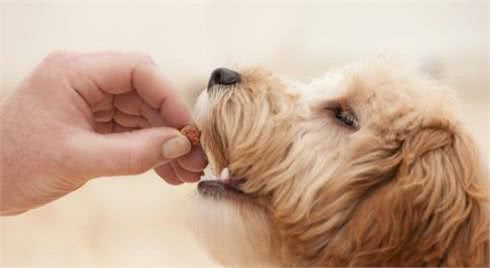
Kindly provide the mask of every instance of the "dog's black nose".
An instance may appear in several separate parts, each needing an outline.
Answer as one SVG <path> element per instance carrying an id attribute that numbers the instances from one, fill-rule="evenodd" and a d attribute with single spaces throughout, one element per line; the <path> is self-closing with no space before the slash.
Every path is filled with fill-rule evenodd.
<path id="1" fill-rule="evenodd" d="M 239 73 L 229 69 L 225 68 L 218 68 L 213 71 L 211 75 L 210 79 L 208 83 L 208 89 L 215 85 L 231 85 L 240 82 L 240 75 Z"/>

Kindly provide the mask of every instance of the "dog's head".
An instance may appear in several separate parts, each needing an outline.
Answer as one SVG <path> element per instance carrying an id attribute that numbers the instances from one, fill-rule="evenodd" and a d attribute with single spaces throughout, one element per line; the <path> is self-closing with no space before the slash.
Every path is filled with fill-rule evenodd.
<path id="1" fill-rule="evenodd" d="M 475 146 L 451 113 L 452 105 L 446 98 L 446 91 L 436 83 L 385 64 L 376 63 L 363 66 L 350 66 L 330 72 L 324 78 L 305 84 L 289 82 L 259 67 L 238 72 L 222 68 L 214 71 L 196 106 L 196 120 L 202 132 L 201 142 L 209 158 L 214 174 L 224 173 L 219 180 L 200 182 L 197 218 L 193 219 L 198 235 L 208 247 L 213 256 L 226 265 L 274 264 L 279 265 L 365 266 L 388 265 L 488 265 L 488 232 L 487 191 L 484 181 L 487 176 L 481 165 Z"/>

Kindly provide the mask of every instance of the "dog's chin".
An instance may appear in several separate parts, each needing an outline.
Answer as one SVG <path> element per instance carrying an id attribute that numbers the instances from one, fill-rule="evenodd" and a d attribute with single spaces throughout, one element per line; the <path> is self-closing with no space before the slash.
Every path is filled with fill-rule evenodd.
<path id="1" fill-rule="evenodd" d="M 198 241 L 216 262 L 226 267 L 230 266 L 237 267 L 252 267 L 276 265 L 273 250 L 276 244 L 268 217 L 264 209 L 260 207 L 246 194 L 220 181 L 201 181 L 198 186 L 198 192 L 193 200 L 190 223 Z"/>
<path id="2" fill-rule="evenodd" d="M 244 267 L 269 266 L 275 264 L 273 251 L 275 243 L 269 220 L 263 207 L 259 206 L 254 197 L 240 190 L 240 185 L 246 181 L 242 179 L 229 178 L 228 169 L 224 169 L 219 176 L 211 176 L 199 182 L 197 188 L 198 193 L 194 199 L 191 214 L 191 228 L 195 233 L 197 239 L 215 261 L 224 266 Z"/>

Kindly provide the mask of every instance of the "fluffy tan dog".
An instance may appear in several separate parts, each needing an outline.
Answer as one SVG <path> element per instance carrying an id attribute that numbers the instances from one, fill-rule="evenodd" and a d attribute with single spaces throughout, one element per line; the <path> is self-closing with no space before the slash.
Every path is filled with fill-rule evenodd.
<path id="1" fill-rule="evenodd" d="M 220 178 L 199 182 L 192 223 L 198 237 L 217 261 L 228 266 L 489 266 L 489 223 L 487 174 L 474 143 L 451 112 L 454 105 L 448 100 L 445 88 L 429 80 L 388 64 L 378 62 L 364 65 L 349 66 L 330 72 L 323 78 L 306 85 L 290 83 L 260 68 L 248 69 L 239 73 L 228 69 L 218 69 L 213 72 L 208 87 L 201 95 L 196 106 L 196 120 L 202 132 L 201 142 L 209 157 L 212 170 Z"/>

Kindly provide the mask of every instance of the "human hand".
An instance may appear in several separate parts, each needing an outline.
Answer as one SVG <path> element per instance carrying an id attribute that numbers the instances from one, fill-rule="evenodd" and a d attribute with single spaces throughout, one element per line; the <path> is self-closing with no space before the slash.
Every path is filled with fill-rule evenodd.
<path id="1" fill-rule="evenodd" d="M 80 187 L 90 179 L 102 176 L 127 175 L 142 173 L 152 168 L 171 185 L 197 181 L 207 162 L 200 146 L 193 146 L 177 129 L 191 123 L 191 116 L 182 99 L 172 87 L 158 75 L 151 58 L 140 53 L 119 53 L 109 52 L 85 54 L 79 53 L 57 52 L 45 58 L 11 95 L 0 104 L 0 172 L 1 194 L 0 213 L 5 214 L 16 214 L 52 201 Z"/>

